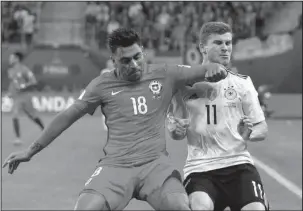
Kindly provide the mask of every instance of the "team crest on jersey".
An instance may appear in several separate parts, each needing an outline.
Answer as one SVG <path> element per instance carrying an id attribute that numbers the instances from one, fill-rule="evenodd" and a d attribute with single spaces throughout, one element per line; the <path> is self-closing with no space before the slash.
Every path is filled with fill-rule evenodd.
<path id="1" fill-rule="evenodd" d="M 149 88 L 153 94 L 154 95 L 153 97 L 158 99 L 158 98 L 162 97 L 160 96 L 162 89 L 162 84 L 158 81 L 155 80 L 153 81 L 149 84 Z"/>
<path id="2" fill-rule="evenodd" d="M 231 87 L 224 88 L 225 92 L 224 94 L 225 98 L 229 100 L 233 100 L 237 97 L 237 93 L 234 88 L 234 86 L 229 86 Z"/>

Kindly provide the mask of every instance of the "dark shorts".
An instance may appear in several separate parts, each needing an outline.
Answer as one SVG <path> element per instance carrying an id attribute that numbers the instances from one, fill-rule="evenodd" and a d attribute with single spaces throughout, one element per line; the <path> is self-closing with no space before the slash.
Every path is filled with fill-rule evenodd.
<path id="1" fill-rule="evenodd" d="M 194 173 L 190 174 L 184 181 L 185 188 L 188 194 L 189 195 L 194 192 L 200 191 L 205 192 L 211 197 L 214 203 L 214 210 L 224 210 L 224 208 L 229 207 L 233 210 L 239 210 L 246 205 L 253 202 L 260 202 L 267 205 L 264 199 L 265 195 L 262 182 L 259 174 L 257 170 L 254 165 L 248 164 L 242 164 L 238 165 L 206 172 Z"/>
<path id="2" fill-rule="evenodd" d="M 13 105 L 13 115 L 17 115 L 23 112 L 27 114 L 32 117 L 35 117 L 36 113 L 36 110 L 35 110 L 31 101 L 31 93 L 25 92 L 21 93 L 20 93 L 13 97 L 14 104 Z"/>
<path id="3" fill-rule="evenodd" d="M 83 190 L 81 193 L 88 193 L 101 194 L 106 200 L 111 210 L 123 210 L 132 198 L 135 198 L 147 201 L 147 197 L 161 188 L 166 179 L 173 175 L 179 179 L 182 190 L 178 187 L 169 187 L 167 191 L 174 193 L 183 192 L 185 195 L 185 191 L 182 185 L 180 172 L 175 169 L 171 164 L 170 157 L 163 156 L 158 159 L 138 167 L 127 168 L 107 166 L 102 166 L 97 168 L 91 178 L 87 181 Z"/>

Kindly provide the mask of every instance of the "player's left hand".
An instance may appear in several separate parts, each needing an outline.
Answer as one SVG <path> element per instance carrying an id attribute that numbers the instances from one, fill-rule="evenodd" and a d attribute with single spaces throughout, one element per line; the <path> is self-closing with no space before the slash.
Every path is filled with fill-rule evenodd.
<path id="1" fill-rule="evenodd" d="M 252 131 L 253 125 L 253 124 L 249 118 L 250 117 L 248 117 L 244 115 L 241 119 L 238 125 L 238 130 L 239 134 L 243 137 L 244 140 L 249 140 L 250 135 Z"/>
<path id="2" fill-rule="evenodd" d="M 31 158 L 27 150 L 25 150 L 23 151 L 15 152 L 9 155 L 5 161 L 4 162 L 2 166 L 2 168 L 3 168 L 8 165 L 8 172 L 9 174 L 13 174 L 13 173 L 17 168 L 21 162 L 26 162 L 30 161 Z"/>

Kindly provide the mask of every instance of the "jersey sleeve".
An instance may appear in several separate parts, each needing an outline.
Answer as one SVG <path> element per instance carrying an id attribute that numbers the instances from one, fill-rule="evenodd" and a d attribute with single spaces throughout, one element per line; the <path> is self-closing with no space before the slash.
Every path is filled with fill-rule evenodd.
<path id="1" fill-rule="evenodd" d="M 76 105 L 77 103 L 78 108 L 85 111 L 85 112 L 91 114 L 89 115 L 93 115 L 96 109 L 102 102 L 102 94 L 100 90 L 101 90 L 101 82 L 99 78 L 96 78 L 88 85 L 75 102 Z"/>
<path id="2" fill-rule="evenodd" d="M 245 115 L 249 117 L 252 121 L 253 124 L 258 123 L 265 120 L 265 117 L 262 109 L 259 102 L 258 97 L 258 93 L 256 90 L 250 77 L 247 77 L 247 78 L 244 85 L 246 90 L 244 95 L 243 102 L 243 111 Z"/>
<path id="3" fill-rule="evenodd" d="M 204 69 L 202 65 L 189 66 L 187 65 L 167 65 L 166 67 L 167 73 L 169 77 L 172 81 L 172 83 L 176 89 L 179 89 L 180 87 L 184 87 L 184 85 L 191 85 L 195 83 L 200 81 L 204 81 L 205 77 L 206 70 Z"/>

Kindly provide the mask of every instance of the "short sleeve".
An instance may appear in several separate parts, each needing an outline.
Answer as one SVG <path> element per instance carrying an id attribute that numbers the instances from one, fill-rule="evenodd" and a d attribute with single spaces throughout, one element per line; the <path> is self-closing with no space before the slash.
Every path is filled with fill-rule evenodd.
<path id="1" fill-rule="evenodd" d="M 250 118 L 254 124 L 265 120 L 264 112 L 263 111 L 260 105 L 258 97 L 258 93 L 256 90 L 250 77 L 247 77 L 247 78 L 244 84 L 245 90 L 246 90 L 244 95 L 243 102 L 243 110 L 244 114 Z"/>
<path id="2" fill-rule="evenodd" d="M 98 106 L 101 105 L 102 101 L 102 95 L 101 90 L 102 92 L 101 83 L 101 82 L 99 78 L 96 78 L 83 90 L 79 97 L 75 102 L 78 106 L 79 108 L 83 109 L 88 113 L 92 116 Z"/>

